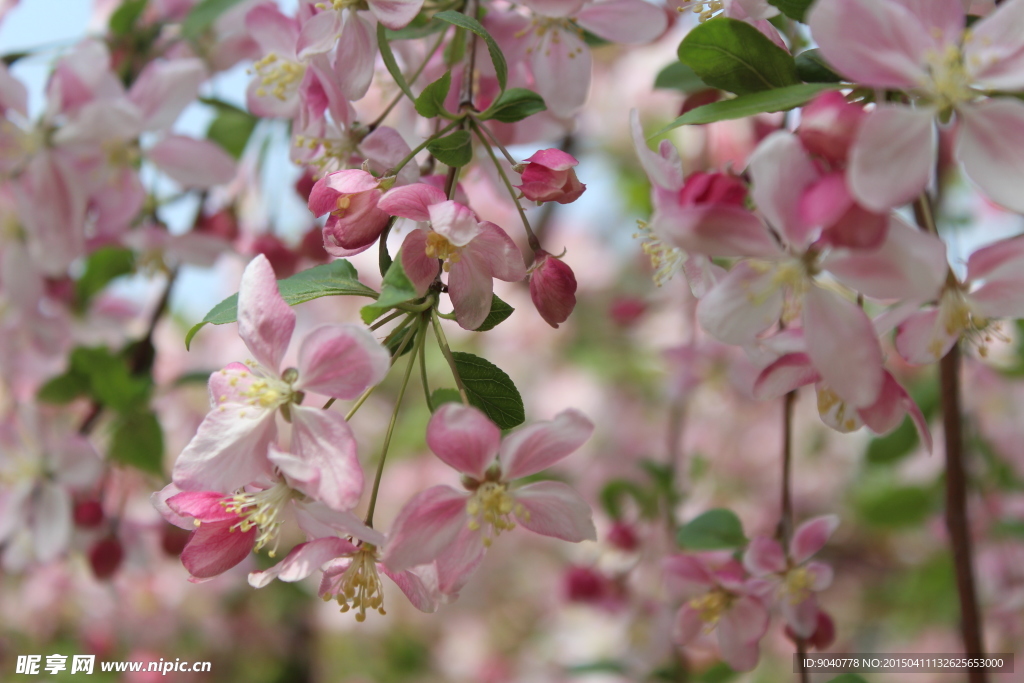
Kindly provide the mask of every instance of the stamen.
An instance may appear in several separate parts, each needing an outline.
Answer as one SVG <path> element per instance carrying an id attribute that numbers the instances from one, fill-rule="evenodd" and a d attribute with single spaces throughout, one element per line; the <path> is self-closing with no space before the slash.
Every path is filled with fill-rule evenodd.
<path id="1" fill-rule="evenodd" d="M 733 596 L 722 589 L 717 588 L 706 594 L 690 600 L 688 605 L 698 613 L 705 626 L 706 631 L 712 630 L 732 602 Z"/>
<path id="2" fill-rule="evenodd" d="M 443 268 L 445 272 L 449 272 L 452 264 L 457 263 L 461 260 L 461 253 L 460 248 L 455 246 L 446 238 L 440 234 L 432 231 L 427 235 L 425 252 L 428 257 L 443 260 Z"/>
<path id="3" fill-rule="evenodd" d="M 258 551 L 271 541 L 277 538 L 278 531 L 283 522 L 284 507 L 293 496 L 295 492 L 283 482 L 277 482 L 273 487 L 255 493 L 243 492 L 221 501 L 221 505 L 229 512 L 239 515 L 241 519 L 229 529 L 232 531 L 239 530 L 244 533 L 254 528 L 259 529 L 254 550 Z M 277 542 L 269 553 L 270 558 L 276 556 Z"/>
<path id="4" fill-rule="evenodd" d="M 386 615 L 383 604 L 383 587 L 376 565 L 377 558 L 375 545 L 363 544 L 352 558 L 352 562 L 342 575 L 339 584 L 339 592 L 334 596 L 344 613 L 352 609 L 358 610 L 355 617 L 358 622 L 365 621 L 367 609 L 377 610 L 381 615 Z M 330 599 L 329 595 L 324 599 Z"/>
<path id="5" fill-rule="evenodd" d="M 654 271 L 653 279 L 657 287 L 661 287 L 682 269 L 687 256 L 685 252 L 675 247 L 664 244 L 645 222 L 637 220 L 639 231 L 633 234 L 634 238 L 642 240 L 641 249 L 649 258 Z"/>
<path id="6" fill-rule="evenodd" d="M 519 518 L 529 520 L 529 514 L 521 504 L 517 504 L 509 493 L 505 484 L 494 481 L 484 481 L 467 501 L 466 510 L 470 518 L 468 528 L 473 531 L 482 530 L 484 545 L 489 547 L 495 537 L 502 532 L 513 529 L 516 525 L 511 518 L 513 513 Z"/>

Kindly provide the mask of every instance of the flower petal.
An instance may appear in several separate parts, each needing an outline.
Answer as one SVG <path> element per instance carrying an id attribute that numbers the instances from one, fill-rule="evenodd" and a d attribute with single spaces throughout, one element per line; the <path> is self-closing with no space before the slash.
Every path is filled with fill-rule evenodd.
<path id="1" fill-rule="evenodd" d="M 738 671 L 749 671 L 756 667 L 759 656 L 759 641 L 767 629 L 769 621 L 769 614 L 763 604 L 755 598 L 742 596 L 723 614 L 718 624 L 718 639 L 722 657 L 730 666 Z"/>
<path id="2" fill-rule="evenodd" d="M 400 258 L 404 271 L 416 289 L 418 295 L 423 296 L 433 282 L 441 267 L 438 259 L 426 256 L 427 230 L 415 229 L 406 236 L 400 251 Z"/>
<path id="3" fill-rule="evenodd" d="M 648 147 L 639 118 L 639 111 L 633 108 L 630 112 L 630 125 L 633 144 L 642 166 L 652 184 L 671 191 L 678 191 L 683 185 L 683 175 L 682 162 L 677 151 L 670 141 L 664 139 L 659 146 L 659 153 L 655 153 Z"/>
<path id="4" fill-rule="evenodd" d="M 790 353 L 781 357 L 762 370 L 755 381 L 752 394 L 756 400 L 765 400 L 780 397 L 800 387 L 819 381 L 820 375 L 813 365 L 809 356 L 804 353 Z"/>
<path id="5" fill-rule="evenodd" d="M 594 424 L 578 410 L 569 409 L 562 412 L 551 421 L 537 423 L 518 429 L 507 436 L 501 444 L 499 459 L 502 466 L 504 480 L 514 480 L 540 472 L 573 453 L 589 439 L 594 430 Z"/>
<path id="6" fill-rule="evenodd" d="M 572 488 L 565 483 L 554 481 L 542 481 L 513 490 L 512 494 L 517 506 L 521 505 L 526 514 L 520 514 L 517 507 L 515 515 L 520 524 L 533 532 L 572 542 L 579 542 L 585 540 L 597 540 L 596 530 L 593 523 L 591 506 Z"/>
<path id="7" fill-rule="evenodd" d="M 873 211 L 884 211 L 906 203 L 921 193 L 930 182 L 934 169 L 937 146 L 933 111 L 927 108 L 917 109 L 893 105 L 883 105 L 866 115 L 851 150 L 848 180 L 851 191 L 859 204 Z"/>
<path id="8" fill-rule="evenodd" d="M 914 315 L 898 326 L 895 341 L 896 348 L 902 357 L 909 363 L 923 365 L 935 362 L 943 357 L 949 351 L 959 338 L 958 331 L 950 332 L 940 318 L 938 309 L 930 309 Z"/>
<path id="9" fill-rule="evenodd" d="M 756 537 L 750 543 L 743 556 L 743 564 L 750 573 L 758 577 L 785 572 L 787 568 L 786 556 L 780 544 L 773 539 L 765 537 Z"/>
<path id="10" fill-rule="evenodd" d="M 587 3 L 576 15 L 576 22 L 585 29 L 609 41 L 627 44 L 641 44 L 656 40 L 667 28 L 667 17 L 662 8 L 642 0 L 608 0 L 603 2 Z"/>
<path id="11" fill-rule="evenodd" d="M 382 562 L 392 571 L 396 572 L 432 562 L 440 556 L 456 539 L 460 531 L 468 528 L 469 519 L 466 510 L 468 495 L 447 486 L 435 486 L 416 495 L 402 508 L 392 526 L 387 545 L 383 553 Z"/>
<path id="12" fill-rule="evenodd" d="M 825 515 L 810 519 L 800 525 L 795 531 L 790 544 L 789 551 L 790 557 L 795 564 L 802 564 L 823 547 L 839 525 L 839 519 L 837 515 Z"/>
<path id="13" fill-rule="evenodd" d="M 256 527 L 243 532 L 241 528 L 231 530 L 232 522 L 216 522 L 201 524 L 191 535 L 181 555 L 182 563 L 192 576 L 198 579 L 208 579 L 219 575 L 243 561 L 254 548 L 258 531 Z"/>
<path id="14" fill-rule="evenodd" d="M 437 571 L 435 565 L 428 565 L 410 570 L 395 572 L 388 569 L 385 565 L 378 563 L 378 570 L 385 574 L 396 584 L 409 600 L 412 605 L 422 612 L 431 613 L 436 611 L 440 602 L 438 587 Z"/>
<path id="15" fill-rule="evenodd" d="M 236 161 L 218 145 L 207 140 L 200 140 L 183 136 L 173 135 L 163 139 L 146 152 L 146 158 L 184 188 L 208 188 L 230 182 L 236 176 Z"/>
<path id="16" fill-rule="evenodd" d="M 327 537 L 296 545 L 286 557 L 275 565 L 264 571 L 252 572 L 248 575 L 248 583 L 254 588 L 261 588 L 269 584 L 276 578 L 285 582 L 293 582 L 305 579 L 327 562 L 337 557 L 354 554 L 358 549 L 352 543 L 337 537 Z"/>
<path id="17" fill-rule="evenodd" d="M 440 459 L 460 472 L 467 474 L 479 480 L 483 480 L 485 471 L 493 462 L 498 452 L 501 433 L 497 426 L 479 409 L 459 403 L 446 403 L 439 408 L 431 418 L 427 428 L 426 437 L 427 444 Z"/>
<path id="18" fill-rule="evenodd" d="M 235 403 L 225 403 L 207 414 L 197 432 L 175 463 L 172 476 L 174 483 L 183 490 L 204 491 L 232 491 L 255 481 L 269 474 L 271 469 L 267 456 L 268 445 L 276 435 L 275 410 Z"/>
<path id="19" fill-rule="evenodd" d="M 1024 180 L 1024 103 L 1012 98 L 986 99 L 978 103 L 963 106 L 958 110 L 961 122 L 957 141 L 956 154 L 961 162 L 968 177 L 992 200 L 1018 213 L 1024 212 L 1024 194 L 1020 190 Z"/>
<path id="20" fill-rule="evenodd" d="M 537 88 L 548 108 L 555 116 L 562 117 L 570 116 L 583 106 L 589 93 L 591 77 L 591 55 L 589 47 L 573 32 L 551 25 L 545 32 L 539 43 L 533 47 L 532 68 Z"/>
<path id="21" fill-rule="evenodd" d="M 378 208 L 393 216 L 407 218 L 420 222 L 430 220 L 429 206 L 447 201 L 447 197 L 441 189 L 422 182 L 394 188 L 385 193 L 378 202 Z"/>
<path id="22" fill-rule="evenodd" d="M 249 263 L 243 274 L 238 296 L 238 320 L 239 334 L 258 363 L 269 372 L 276 374 L 287 348 L 295 326 L 295 313 L 280 295 L 272 266 L 266 256 L 260 254 Z"/>
<path id="23" fill-rule="evenodd" d="M 375 32 L 368 21 L 359 15 L 354 9 L 346 10 L 344 25 L 337 45 L 334 74 L 341 91 L 346 98 L 352 101 L 360 100 L 366 93 L 372 80 L 377 47 Z"/>
<path id="24" fill-rule="evenodd" d="M 964 61 L 972 80 L 986 90 L 1007 91 L 1018 91 L 1024 88 L 1024 4 L 1018 0 L 999 3 L 994 11 L 972 26 L 969 37 L 965 38 L 963 49 Z"/>
<path id="25" fill-rule="evenodd" d="M 802 215 L 800 203 L 806 190 L 819 180 L 819 173 L 796 135 L 785 131 L 777 131 L 764 139 L 752 155 L 748 167 L 752 182 L 751 195 L 757 207 L 766 217 L 770 225 L 780 232 L 788 243 L 798 251 L 802 251 L 816 237 L 815 224 L 807 222 Z M 787 169 L 784 174 L 778 172 L 781 167 Z"/>
<path id="26" fill-rule="evenodd" d="M 710 334 L 724 343 L 741 345 L 751 343 L 756 336 L 776 323 L 783 311 L 783 296 L 781 288 L 774 282 L 772 270 L 762 271 L 756 270 L 746 262 L 740 262 L 698 302 L 697 315 L 701 326 Z"/>
<path id="27" fill-rule="evenodd" d="M 364 476 L 358 458 L 356 440 L 343 415 L 322 409 L 291 405 L 291 413 L 293 426 L 292 441 L 292 450 L 295 456 L 319 470 L 319 489 L 315 497 L 334 510 L 349 510 L 358 504 L 362 492 Z"/>
<path id="28" fill-rule="evenodd" d="M 385 377 L 390 367 L 390 354 L 367 330 L 355 325 L 323 325 L 313 330 L 303 339 L 299 351 L 298 362 L 299 378 L 294 388 L 346 400 L 356 398 L 368 388 L 377 384 Z"/>
<path id="29" fill-rule="evenodd" d="M 369 5 L 370 10 L 380 23 L 393 30 L 397 30 L 409 24 L 419 12 L 423 4 L 423 0 L 370 0 Z"/>

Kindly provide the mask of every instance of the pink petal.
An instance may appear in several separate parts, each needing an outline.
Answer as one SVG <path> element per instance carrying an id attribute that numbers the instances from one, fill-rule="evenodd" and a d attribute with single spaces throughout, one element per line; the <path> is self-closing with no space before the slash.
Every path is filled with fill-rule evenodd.
<path id="1" fill-rule="evenodd" d="M 505 231 L 493 223 L 485 221 L 479 224 L 480 231 L 470 244 L 464 250 L 463 254 L 472 260 L 485 263 L 486 267 L 493 277 L 508 282 L 517 282 L 526 277 L 526 270 L 522 255 L 519 249 Z"/>
<path id="2" fill-rule="evenodd" d="M 435 454 L 448 465 L 479 480 L 483 480 L 485 471 L 493 463 L 498 452 L 501 433 L 497 426 L 477 408 L 459 403 L 446 403 L 439 408 L 431 418 L 427 428 L 426 439 L 428 445 Z"/>
<path id="3" fill-rule="evenodd" d="M 200 84 L 207 78 L 206 68 L 201 60 L 196 58 L 154 61 L 147 64 L 133 84 L 129 93 L 129 99 L 138 106 L 142 113 L 145 131 L 155 131 L 169 128 L 188 105 L 197 97 Z"/>
<path id="4" fill-rule="evenodd" d="M 239 334 L 258 363 L 269 372 L 276 375 L 291 338 L 295 324 L 295 313 L 280 295 L 273 269 L 266 257 L 260 253 L 249 263 L 243 273 L 238 296 L 238 322 Z"/>
<path id="5" fill-rule="evenodd" d="M 996 278 L 1005 269 L 1006 274 L 1017 273 L 1024 271 L 1024 234 L 1001 240 L 973 252 L 967 262 L 967 280 L 976 281 L 989 277 L 996 273 Z"/>
<path id="6" fill-rule="evenodd" d="M 350 428 L 341 414 L 321 409 L 291 405 L 291 413 L 293 426 L 292 449 L 295 456 L 319 470 L 319 491 L 315 498 L 323 502 L 329 507 L 336 510 L 349 510 L 358 504 L 363 489 L 363 473 L 357 456 L 357 444 Z"/>
<path id="7" fill-rule="evenodd" d="M 337 201 L 340 196 L 349 195 L 372 191 L 378 188 L 380 181 L 368 172 L 358 169 L 347 169 L 331 173 L 316 182 L 311 190 L 308 200 L 308 207 L 315 216 L 319 216 L 337 209 Z"/>
<path id="8" fill-rule="evenodd" d="M 518 429 L 507 436 L 501 445 L 499 459 L 502 465 L 504 480 L 513 480 L 528 476 L 548 468 L 577 450 L 589 439 L 594 429 L 593 423 L 578 410 L 569 409 L 562 412 L 549 422 L 540 422 Z"/>
<path id="9" fill-rule="evenodd" d="M 275 411 L 244 404 L 226 403 L 212 410 L 201 423 L 197 432 L 175 463 L 172 477 L 175 484 L 184 490 L 202 491 L 207 490 L 232 491 L 268 475 L 271 468 L 267 459 L 267 447 L 276 434 Z"/>
<path id="10" fill-rule="evenodd" d="M 959 334 L 948 330 L 940 318 L 938 309 L 931 309 L 912 316 L 898 327 L 895 341 L 896 347 L 901 356 L 910 363 L 922 365 L 935 362 L 943 357 L 949 351 L 959 338 Z"/>
<path id="11" fill-rule="evenodd" d="M 668 140 L 663 140 L 659 146 L 659 153 L 657 154 L 650 150 L 644 136 L 637 109 L 631 109 L 630 114 L 630 125 L 633 144 L 642 166 L 652 184 L 671 191 L 679 190 L 683 185 L 683 173 L 681 160 L 674 146 Z"/>
<path id="12" fill-rule="evenodd" d="M 254 527 L 247 531 L 239 529 L 231 530 L 232 522 L 201 523 L 190 537 L 181 555 L 182 563 L 192 576 L 199 579 L 207 579 L 219 575 L 243 561 L 254 548 L 258 530 Z"/>
<path id="13" fill-rule="evenodd" d="M 480 225 L 471 209 L 456 201 L 447 200 L 439 203 L 432 204 L 427 207 L 432 229 L 444 237 L 453 245 L 457 247 L 465 247 L 479 235 L 481 231 Z"/>
<path id="14" fill-rule="evenodd" d="M 570 154 L 559 149 L 555 148 L 551 148 L 538 151 L 523 161 L 535 164 L 556 171 L 565 171 L 578 165 L 578 160 Z"/>
<path id="15" fill-rule="evenodd" d="M 393 168 L 412 151 L 409 145 L 396 130 L 387 126 L 380 126 L 362 140 L 359 146 L 359 150 L 370 162 L 370 166 L 372 170 L 382 175 Z M 407 163 L 398 174 L 398 185 L 406 185 L 414 183 L 419 179 L 419 166 L 415 163 Z"/>
<path id="16" fill-rule="evenodd" d="M 664 558 L 662 565 L 667 577 L 680 580 L 684 583 L 704 587 L 710 587 L 716 584 L 714 577 L 707 565 L 696 556 L 688 554 L 675 554 Z"/>
<path id="17" fill-rule="evenodd" d="M 469 520 L 466 510 L 467 494 L 445 486 L 436 486 L 419 493 L 403 507 L 392 526 L 388 542 L 383 554 L 382 561 L 390 570 L 395 572 L 432 562 L 440 556 L 456 539 L 460 531 L 468 527 Z"/>
<path id="18" fill-rule="evenodd" d="M 474 254 L 467 249 L 463 253 L 460 261 L 452 265 L 448 281 L 449 296 L 452 303 L 458 324 L 464 329 L 475 330 L 483 323 L 489 313 L 493 298 L 493 275 L 484 259 L 473 258 Z"/>
<path id="19" fill-rule="evenodd" d="M 755 381 L 753 389 L 753 397 L 758 400 L 766 400 L 780 397 L 800 387 L 819 381 L 820 375 L 811 362 L 810 357 L 804 353 L 790 353 L 781 357 L 767 367 L 760 373 Z"/>
<path id="20" fill-rule="evenodd" d="M 668 205 L 650 221 L 651 228 L 667 242 L 687 252 L 714 257 L 727 257 L 746 256 L 776 259 L 781 256 L 780 248 L 760 218 L 743 207 L 730 204 L 713 203 L 688 206 Z"/>
<path id="21" fill-rule="evenodd" d="M 824 176 L 806 188 L 798 203 L 798 215 L 804 224 L 814 226 L 830 226 L 838 221 L 851 207 L 853 200 L 848 191 L 844 171 L 835 171 Z"/>
<path id="22" fill-rule="evenodd" d="M 982 286 L 970 294 L 969 298 L 973 314 L 988 318 L 1019 318 L 1024 317 L 1024 272 L 1018 272 L 1012 275 L 1004 271 L 1003 277 L 992 277 Z"/>
<path id="23" fill-rule="evenodd" d="M 781 609 L 784 620 L 797 636 L 806 639 L 813 635 L 817 628 L 818 620 L 818 607 L 816 598 L 813 594 L 800 601 L 795 603 L 785 596 L 781 601 Z"/>
<path id="24" fill-rule="evenodd" d="M 239 515 L 235 512 L 229 512 L 224 504 L 230 497 L 218 491 L 185 491 L 169 497 L 166 501 L 167 507 L 175 513 L 183 517 L 190 517 L 205 523 L 232 521 L 238 521 Z"/>
<path id="25" fill-rule="evenodd" d="M 811 590 L 817 592 L 825 590 L 831 585 L 834 577 L 834 571 L 830 565 L 820 562 L 811 562 L 806 565 L 806 569 L 812 579 Z"/>
<path id="26" fill-rule="evenodd" d="M 851 150 L 849 172 L 850 189 L 859 203 L 868 209 L 882 211 L 905 204 L 920 194 L 928 185 L 933 173 L 937 144 L 932 110 L 926 108 L 918 109 L 894 105 L 881 105 L 868 114 L 861 126 Z"/>
<path id="27" fill-rule="evenodd" d="M 378 204 L 378 208 L 392 215 L 411 219 L 415 221 L 422 222 L 430 220 L 429 206 L 447 201 L 447 197 L 441 189 L 425 183 L 416 183 L 416 184 L 393 188 L 383 195 Z"/>
<path id="28" fill-rule="evenodd" d="M 72 507 L 70 494 L 65 488 L 50 482 L 44 482 L 36 489 L 31 522 L 31 534 L 34 541 L 37 559 L 42 563 L 48 563 L 57 559 L 67 548 L 71 540 L 72 532 Z"/>
<path id="29" fill-rule="evenodd" d="M 306 533 L 308 538 L 317 538 L 333 536 L 340 534 L 382 548 L 386 542 L 384 534 L 365 525 L 363 521 L 350 512 L 331 509 L 321 502 L 311 501 L 296 505 L 296 517 L 301 530 Z"/>
<path id="30" fill-rule="evenodd" d="M 769 621 L 769 614 L 763 604 L 755 598 L 742 596 L 723 614 L 718 624 L 718 639 L 722 657 L 730 666 L 738 671 L 749 671 L 756 667 L 759 656 L 759 641 L 767 629 Z"/>
<path id="31" fill-rule="evenodd" d="M 361 99 L 366 93 L 372 80 L 377 47 L 375 31 L 367 20 L 363 18 L 354 10 L 349 10 L 338 43 L 335 59 L 335 74 L 341 91 L 347 99 L 354 101 Z"/>
<path id="32" fill-rule="evenodd" d="M 958 110 L 961 124 L 958 135 L 956 153 L 968 177 L 992 200 L 1018 213 L 1024 212 L 1024 194 L 1019 190 L 1024 182 L 1024 103 L 1013 98 L 986 99 L 976 104 L 964 105 Z"/>
<path id="33" fill-rule="evenodd" d="M 12 76 L 5 64 L 0 64 L 0 115 L 6 115 L 8 110 L 12 109 L 27 118 L 28 96 L 27 88 L 17 79 Z"/>
<path id="34" fill-rule="evenodd" d="M 570 316 L 576 304 L 577 281 L 571 268 L 565 262 L 541 250 L 535 253 L 537 259 L 530 273 L 529 284 L 531 299 L 540 315 L 550 325 L 556 328 Z"/>
<path id="35" fill-rule="evenodd" d="M 757 207 L 766 217 L 770 225 L 782 234 L 789 244 L 801 252 L 816 236 L 812 228 L 820 227 L 805 221 L 801 215 L 800 205 L 804 191 L 817 181 L 820 175 L 796 135 L 785 131 L 779 131 L 770 135 L 760 144 L 751 157 L 748 168 L 753 184 L 751 195 Z M 786 174 L 779 174 L 778 168 L 787 168 Z"/>
<path id="36" fill-rule="evenodd" d="M 763 576 L 785 572 L 787 567 L 785 554 L 780 544 L 775 540 L 765 537 L 756 537 L 750 543 L 743 557 L 743 564 L 750 573 L 756 576 Z"/>
<path id="37" fill-rule="evenodd" d="M 809 288 L 804 300 L 803 320 L 808 353 L 825 382 L 842 398 L 856 407 L 870 405 L 876 401 L 883 383 L 882 354 L 871 321 L 859 307 L 834 293 L 815 286 Z"/>
<path id="38" fill-rule="evenodd" d="M 583 28 L 601 37 L 616 43 L 641 44 L 653 41 L 663 33 L 667 26 L 667 16 L 661 8 L 643 0 L 609 0 L 604 2 L 587 3 L 576 15 L 576 21 Z"/>
<path id="39" fill-rule="evenodd" d="M 832 429 L 841 433 L 849 433 L 860 429 L 863 425 L 859 410 L 852 406 L 827 385 L 823 382 L 818 382 L 816 386 L 817 409 L 822 422 Z"/>
<path id="40" fill-rule="evenodd" d="M 996 10 L 971 27 L 969 37 L 965 37 L 963 49 L 964 61 L 971 79 L 985 90 L 1008 91 L 1018 91 L 1024 88 L 1024 4 L 1018 1 L 1001 2 Z"/>
<path id="41" fill-rule="evenodd" d="M 393 30 L 397 30 L 409 24 L 419 12 L 423 4 L 423 0 L 371 0 L 369 4 L 370 10 L 380 23 Z"/>
<path id="42" fill-rule="evenodd" d="M 524 0 L 523 4 L 536 13 L 546 17 L 558 18 L 571 16 L 577 13 L 581 8 L 585 0 Z"/>
<path id="43" fill-rule="evenodd" d="M 354 554 L 358 549 L 352 543 L 337 537 L 327 537 L 296 545 L 285 558 L 269 569 L 250 573 L 247 580 L 253 588 L 261 588 L 269 584 L 276 578 L 285 582 L 293 582 L 305 579 L 327 562 L 337 557 Z"/>
<path id="44" fill-rule="evenodd" d="M 699 301 L 697 308 L 698 321 L 706 331 L 722 342 L 740 345 L 747 344 L 778 321 L 783 309 L 783 292 L 774 279 L 773 270 L 758 271 L 745 262 L 740 262 Z"/>
<path id="45" fill-rule="evenodd" d="M 516 518 L 521 525 L 536 533 L 572 542 L 579 542 L 585 540 L 596 540 L 597 537 L 589 504 L 573 489 L 565 483 L 554 481 L 541 481 L 512 491 L 515 502 L 525 510 L 525 514 L 520 514 L 517 506 Z"/>
<path id="46" fill-rule="evenodd" d="M 457 595 L 480 565 L 485 555 L 486 549 L 481 531 L 462 527 L 455 539 L 437 559 L 436 564 L 440 593 L 447 595 Z"/>
<path id="47" fill-rule="evenodd" d="M 272 3 L 262 3 L 253 8 L 245 16 L 245 26 L 248 32 L 259 45 L 263 53 L 276 53 L 281 57 L 294 57 L 296 46 L 300 31 L 299 25 L 297 20 L 284 14 Z"/>
<path id="48" fill-rule="evenodd" d="M 673 626 L 672 638 L 675 643 L 680 645 L 684 645 L 689 643 L 696 639 L 703 631 L 705 624 L 699 612 L 686 603 L 679 610 L 676 615 Z"/>
<path id="49" fill-rule="evenodd" d="M 958 36 L 947 36 L 945 44 L 939 44 L 920 20 L 904 7 L 890 0 L 833 0 L 814 3 L 807 17 L 807 23 L 827 62 L 842 74 L 859 83 L 874 87 L 911 90 L 927 80 L 929 75 L 924 66 L 927 50 L 940 50 L 947 44 L 952 44 Z"/>
<path id="50" fill-rule="evenodd" d="M 862 421 L 873 431 L 878 434 L 885 434 L 898 427 L 905 417 L 909 413 L 921 440 L 929 452 L 932 448 L 932 441 L 927 422 L 915 401 L 895 379 L 886 371 L 886 380 L 877 402 L 871 406 L 860 409 L 858 413 Z"/>
<path id="51" fill-rule="evenodd" d="M 425 254 L 427 234 L 425 230 L 417 229 L 410 232 L 406 237 L 401 248 L 400 256 L 403 269 L 410 280 L 415 287 L 418 295 L 423 296 L 439 273 L 441 267 L 438 259 L 429 257 Z"/>
<path id="52" fill-rule="evenodd" d="M 839 525 L 839 518 L 835 514 L 816 517 L 801 524 L 795 531 L 789 547 L 790 557 L 795 564 L 802 564 L 823 547 Z"/>
<path id="53" fill-rule="evenodd" d="M 201 140 L 175 135 L 166 138 L 147 151 L 147 158 L 172 179 L 185 188 L 207 188 L 227 183 L 235 177 L 236 161 L 218 145 L 207 140 Z"/>
<path id="54" fill-rule="evenodd" d="M 537 88 L 548 108 L 555 116 L 566 117 L 576 112 L 586 101 L 590 86 L 591 74 L 591 56 L 589 47 L 574 33 L 552 25 L 545 32 L 541 40 L 534 48 L 532 55 L 532 68 Z"/>
<path id="55" fill-rule="evenodd" d="M 317 13 L 303 23 L 294 49 L 300 59 L 306 59 L 315 54 L 324 53 L 334 48 L 342 30 L 341 12 L 329 9 Z"/>
<path id="56" fill-rule="evenodd" d="M 294 388 L 345 400 L 357 398 L 363 391 L 383 380 L 390 367 L 390 354 L 367 330 L 355 325 L 323 325 L 310 332 L 304 339 L 300 347 L 298 361 L 299 378 Z"/>
<path id="57" fill-rule="evenodd" d="M 436 611 L 440 602 L 437 583 L 436 568 L 431 565 L 420 568 L 398 572 L 392 572 L 385 565 L 378 563 L 377 568 L 391 579 L 399 587 L 409 600 L 412 605 L 422 612 L 431 613 Z"/>
<path id="58" fill-rule="evenodd" d="M 193 518 L 189 515 L 181 515 L 171 509 L 166 501 L 182 492 L 175 484 L 171 483 L 159 491 L 150 494 L 150 502 L 165 521 L 182 529 L 190 531 L 194 529 Z M 12 495 L 9 490 L 6 494 L 0 494 L 0 537 L 0 542 L 6 540 L 14 525 L 14 518 L 21 503 L 17 499 L 17 495 Z M 31 489 L 27 489 L 25 496 L 27 498 L 31 493 Z"/>
<path id="59" fill-rule="evenodd" d="M 874 298 L 925 301 L 937 297 L 946 280 L 948 269 L 945 243 L 936 236 L 914 229 L 894 215 L 890 219 L 885 241 L 875 250 L 860 249 L 837 250 L 828 254 L 822 262 L 822 267 L 834 275 L 844 284 L 861 293 Z"/>

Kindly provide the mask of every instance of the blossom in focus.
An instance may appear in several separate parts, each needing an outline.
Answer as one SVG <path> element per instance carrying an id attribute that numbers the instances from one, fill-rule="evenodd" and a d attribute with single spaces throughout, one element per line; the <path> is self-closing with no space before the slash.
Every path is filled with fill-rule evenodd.
<path id="1" fill-rule="evenodd" d="M 543 481 L 513 488 L 514 481 L 546 469 L 578 449 L 591 435 L 594 425 L 577 410 L 565 410 L 552 421 L 537 423 L 518 429 L 502 439 L 500 429 L 475 407 L 449 403 L 436 410 L 427 428 L 427 444 L 440 459 L 462 473 L 464 492 L 443 485 L 424 490 L 405 505 L 393 524 L 390 543 L 383 554 L 383 563 L 395 571 L 436 561 L 442 593 L 457 592 L 481 561 L 486 549 L 500 533 L 513 529 L 517 523 L 534 532 L 572 542 L 597 539 L 590 507 L 579 494 L 563 482 Z"/>
<path id="2" fill-rule="evenodd" d="M 383 194 L 379 180 L 366 171 L 353 169 L 337 171 L 322 178 L 315 183 L 309 196 L 308 205 L 311 212 L 318 217 L 326 213 L 328 218 L 323 230 L 325 249 L 334 256 L 348 256 L 368 248 L 379 238 L 390 217 L 386 212 L 378 208 L 378 202 Z"/>
<path id="3" fill-rule="evenodd" d="M 578 162 L 573 156 L 558 149 L 545 149 L 537 152 L 525 160 L 526 166 L 522 172 L 522 184 L 517 186 L 527 199 L 538 202 L 555 201 L 561 204 L 571 203 L 581 196 L 587 186 L 579 182 L 574 169 Z"/>
<path id="4" fill-rule="evenodd" d="M 575 292 L 577 287 L 576 279 L 570 267 L 560 259 L 541 250 L 536 253 L 537 260 L 531 268 L 529 278 L 531 299 L 543 319 L 555 329 L 569 317 L 576 304 Z"/>

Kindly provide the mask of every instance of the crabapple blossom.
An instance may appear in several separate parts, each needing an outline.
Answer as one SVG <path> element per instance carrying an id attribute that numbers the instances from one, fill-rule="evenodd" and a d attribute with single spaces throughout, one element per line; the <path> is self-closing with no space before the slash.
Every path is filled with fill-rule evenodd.
<path id="1" fill-rule="evenodd" d="M 540 203 L 548 201 L 555 201 L 561 204 L 571 203 L 581 196 L 586 186 L 579 182 L 574 169 L 578 162 L 573 156 L 558 149 L 546 149 L 537 152 L 523 162 L 526 166 L 522 172 L 522 184 L 517 186 L 525 198 Z"/>
<path id="2" fill-rule="evenodd" d="M 329 214 L 326 224 L 323 229 L 325 249 L 333 255 L 350 255 L 367 248 L 377 240 L 391 217 L 377 206 L 383 193 L 382 182 L 367 172 L 360 170 L 342 170 L 328 175 L 316 182 L 310 194 L 308 202 L 310 210 L 317 216 Z"/>
<path id="3" fill-rule="evenodd" d="M 427 429 L 427 444 L 440 459 L 463 474 L 464 493 L 443 485 L 424 490 L 406 504 L 395 521 L 381 561 L 395 571 L 436 561 L 442 594 L 457 592 L 479 564 L 494 538 L 519 524 L 536 533 L 573 542 L 597 539 L 589 505 L 568 485 L 555 481 L 543 481 L 513 488 L 513 481 L 542 471 L 576 451 L 593 432 L 593 424 L 579 412 L 571 409 L 560 413 L 553 421 L 537 423 L 518 429 L 502 439 L 499 429 L 478 408 L 449 403 L 436 410 Z"/>
<path id="4" fill-rule="evenodd" d="M 530 292 L 532 301 L 543 319 L 551 326 L 556 328 L 569 317 L 576 303 L 575 294 L 577 283 L 571 268 L 559 258 L 541 250 L 536 253 L 536 261 L 529 271 Z"/>

